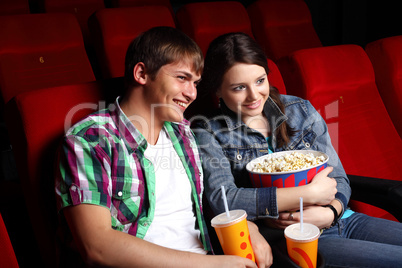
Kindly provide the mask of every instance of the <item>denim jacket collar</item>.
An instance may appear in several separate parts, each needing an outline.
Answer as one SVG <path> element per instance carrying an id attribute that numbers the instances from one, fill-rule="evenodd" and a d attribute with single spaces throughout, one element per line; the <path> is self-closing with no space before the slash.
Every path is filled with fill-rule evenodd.
<path id="1" fill-rule="evenodd" d="M 288 118 L 280 109 L 272 99 L 270 96 L 264 104 L 264 113 L 268 120 L 270 125 L 270 127 L 273 133 L 280 125 L 288 119 Z M 224 119 L 227 125 L 229 131 L 233 130 L 242 126 L 247 126 L 241 119 L 240 114 L 237 114 L 228 108 L 222 99 L 220 99 L 220 104 L 222 112 L 224 116 Z"/>

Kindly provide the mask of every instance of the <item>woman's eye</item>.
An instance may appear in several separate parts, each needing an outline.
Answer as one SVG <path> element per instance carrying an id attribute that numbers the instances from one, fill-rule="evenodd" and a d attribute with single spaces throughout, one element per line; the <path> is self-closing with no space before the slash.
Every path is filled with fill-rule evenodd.
<path id="1" fill-rule="evenodd" d="M 257 84 L 263 84 L 265 80 L 265 78 L 260 78 L 262 79 L 257 80 Z"/>
<path id="2" fill-rule="evenodd" d="M 241 85 L 238 86 L 233 89 L 236 91 L 240 91 L 245 89 L 245 86 Z"/>

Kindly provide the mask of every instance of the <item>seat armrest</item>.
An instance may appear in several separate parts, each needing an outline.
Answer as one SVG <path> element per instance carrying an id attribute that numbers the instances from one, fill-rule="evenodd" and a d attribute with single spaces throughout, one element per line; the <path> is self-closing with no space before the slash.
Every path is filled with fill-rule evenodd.
<path id="1" fill-rule="evenodd" d="M 401 222 L 402 220 L 402 181 L 391 180 L 360 176 L 356 175 L 348 175 L 348 176 L 352 190 L 352 194 L 351 199 L 359 201 L 370 204 L 377 207 L 381 208 L 389 212 Z"/>

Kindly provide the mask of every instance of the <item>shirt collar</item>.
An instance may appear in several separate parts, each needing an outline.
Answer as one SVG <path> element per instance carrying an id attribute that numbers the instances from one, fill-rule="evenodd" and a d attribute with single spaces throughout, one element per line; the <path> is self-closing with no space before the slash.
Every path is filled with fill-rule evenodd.
<path id="1" fill-rule="evenodd" d="M 116 125 L 116 127 L 125 144 L 127 148 L 128 152 L 132 153 L 136 150 L 140 150 L 143 152 L 147 147 L 147 141 L 140 131 L 138 130 L 125 114 L 120 107 L 119 102 L 120 96 L 116 100 L 113 107 L 112 105 L 109 109 L 111 116 Z M 181 125 L 187 128 L 191 127 L 190 126 L 190 122 L 184 119 L 183 121 L 175 124 Z M 167 124 L 173 124 L 170 122 L 165 122 L 165 129 Z"/>

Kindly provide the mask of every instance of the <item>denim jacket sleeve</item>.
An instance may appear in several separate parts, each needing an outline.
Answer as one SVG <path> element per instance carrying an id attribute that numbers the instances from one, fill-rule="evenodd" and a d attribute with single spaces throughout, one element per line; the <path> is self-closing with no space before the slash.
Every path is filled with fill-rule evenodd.
<path id="1" fill-rule="evenodd" d="M 204 122 L 200 128 L 200 124 L 196 127 L 193 130 L 198 140 L 202 157 L 204 176 L 205 194 L 214 213 L 218 214 L 225 211 L 224 204 L 222 199 L 221 186 L 223 185 L 225 188 L 229 209 L 244 209 L 247 213 L 247 217 L 250 221 L 259 218 L 277 218 L 278 216 L 276 197 L 276 187 L 264 188 L 248 188 L 238 187 L 235 182 L 235 178 L 232 174 L 230 161 L 225 155 L 222 149 L 221 141 L 218 140 L 216 133 L 210 128 L 209 123 Z"/>
<path id="2" fill-rule="evenodd" d="M 337 193 L 335 197 L 337 199 L 342 203 L 344 209 L 346 209 L 351 193 L 349 181 L 339 158 L 332 144 L 327 125 L 325 121 L 312 105 L 306 100 L 299 99 L 298 104 L 291 104 L 286 107 L 286 114 L 289 118 L 288 122 L 290 126 L 301 131 L 296 136 L 285 150 L 311 149 L 324 152 L 329 156 L 328 165 L 334 167 L 333 171 L 328 176 L 335 178 L 337 182 Z M 308 143 L 302 140 L 309 134 L 306 133 L 313 133 L 313 137 Z M 298 135 L 301 138 L 297 138 Z"/>

